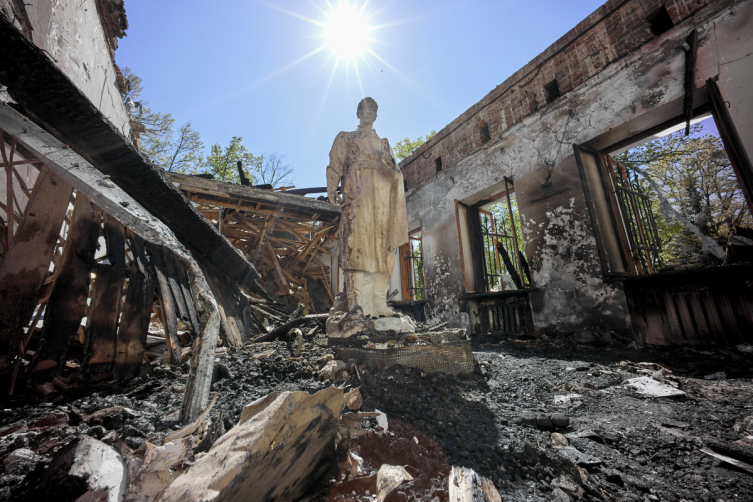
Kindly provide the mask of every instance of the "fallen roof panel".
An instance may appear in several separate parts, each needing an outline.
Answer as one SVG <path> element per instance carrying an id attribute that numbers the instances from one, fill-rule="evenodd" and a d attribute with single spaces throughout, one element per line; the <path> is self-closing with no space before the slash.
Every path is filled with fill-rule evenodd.
<path id="1" fill-rule="evenodd" d="M 255 289 L 256 270 L 231 243 L 220 234 L 164 175 L 161 170 L 155 166 L 133 145 L 122 136 L 116 128 L 54 63 L 51 58 L 19 32 L 4 15 L 0 12 L 0 38 L 3 42 L 3 48 L 0 52 L 0 83 L 6 86 L 9 94 L 35 122 L 47 128 L 56 137 L 89 161 L 152 214 L 166 224 L 184 244 L 194 248 L 226 275 L 249 289 Z"/>

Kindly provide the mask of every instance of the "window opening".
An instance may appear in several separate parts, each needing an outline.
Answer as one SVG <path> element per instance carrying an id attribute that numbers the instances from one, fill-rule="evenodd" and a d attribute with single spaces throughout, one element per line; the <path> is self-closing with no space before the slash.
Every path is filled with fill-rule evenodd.
<path id="1" fill-rule="evenodd" d="M 442 164 L 442 160 L 441 156 L 435 159 L 435 165 L 437 174 L 438 173 L 442 170 L 443 166 Z"/>
<path id="2" fill-rule="evenodd" d="M 505 179 L 505 191 L 504 195 L 479 207 L 480 230 L 484 263 L 484 284 L 487 292 L 506 291 L 524 289 L 530 287 L 530 271 L 525 256 L 525 246 L 522 233 L 522 228 L 513 186 L 509 180 Z"/>
<path id="3" fill-rule="evenodd" d="M 665 6 L 663 5 L 647 16 L 646 20 L 649 22 L 651 31 L 655 36 L 659 36 L 674 27 L 674 24 Z"/>
<path id="4" fill-rule="evenodd" d="M 485 143 L 491 140 L 491 137 L 489 128 L 488 123 L 484 122 L 483 121 L 480 125 L 480 134 L 482 143 Z"/>
<path id="5" fill-rule="evenodd" d="M 629 146 L 610 155 L 602 155 L 602 162 L 609 176 L 618 204 L 618 210 L 627 236 L 635 275 L 657 272 L 663 268 L 676 269 L 719 266 L 742 259 L 739 243 L 753 237 L 753 218 L 747 198 L 741 187 L 742 183 L 731 163 L 712 116 L 706 114 L 693 120 L 689 137 L 684 135 L 684 122 L 648 138 L 641 144 Z"/>
<path id="6" fill-rule="evenodd" d="M 546 93 L 546 99 L 547 103 L 552 103 L 561 95 L 557 80 L 555 79 L 544 86 Z"/>
<path id="7" fill-rule="evenodd" d="M 403 293 L 403 301 L 418 301 L 426 299 L 426 291 L 425 287 L 422 242 L 422 238 L 420 229 L 414 231 L 409 234 L 409 242 L 400 248 L 402 293 Z"/>

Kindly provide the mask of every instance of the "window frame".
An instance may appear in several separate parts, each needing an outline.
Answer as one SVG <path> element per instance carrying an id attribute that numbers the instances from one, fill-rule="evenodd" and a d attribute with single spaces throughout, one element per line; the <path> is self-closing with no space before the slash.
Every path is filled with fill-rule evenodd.
<path id="1" fill-rule="evenodd" d="M 401 294 L 403 301 L 423 301 L 427 299 L 427 292 L 425 274 L 424 257 L 422 237 L 422 231 L 420 227 L 409 232 L 409 242 L 400 246 L 398 255 L 400 262 Z M 411 241 L 418 241 L 420 252 L 419 258 L 421 262 L 419 266 L 423 287 L 418 287 L 416 283 L 416 268 L 415 261 L 417 258 L 413 250 Z M 418 290 L 423 290 L 423 298 L 417 298 L 418 294 Z M 420 237 L 414 237 L 418 233 Z"/>

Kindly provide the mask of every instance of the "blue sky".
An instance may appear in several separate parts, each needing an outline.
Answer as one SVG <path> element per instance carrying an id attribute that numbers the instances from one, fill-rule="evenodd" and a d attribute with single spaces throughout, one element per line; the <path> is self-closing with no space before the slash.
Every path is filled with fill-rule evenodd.
<path id="1" fill-rule="evenodd" d="M 269 4 L 252 0 L 168 1 L 125 0 L 129 26 L 127 37 L 120 41 L 116 57 L 119 66 L 128 67 L 143 79 L 143 98 L 155 110 L 172 114 L 179 125 L 190 120 L 207 147 L 214 143 L 227 144 L 232 136 L 242 136 L 244 145 L 254 154 L 277 152 L 286 155 L 286 160 L 295 170 L 294 180 L 297 187 L 325 186 L 325 171 L 332 142 L 339 131 L 356 129 L 356 106 L 364 94 L 372 97 L 380 104 L 375 130 L 394 145 L 398 139 L 416 137 L 444 127 L 602 4 L 601 0 L 550 1 L 466 0 L 369 0 L 363 9 L 371 29 L 370 51 L 357 60 L 360 85 L 352 63 L 340 62 L 335 71 L 335 60 L 329 47 L 309 55 L 325 43 L 323 27 L 302 18 L 323 23 L 330 8 L 325 0 L 269 0 Z M 329 0 L 335 7 L 339 0 Z"/>

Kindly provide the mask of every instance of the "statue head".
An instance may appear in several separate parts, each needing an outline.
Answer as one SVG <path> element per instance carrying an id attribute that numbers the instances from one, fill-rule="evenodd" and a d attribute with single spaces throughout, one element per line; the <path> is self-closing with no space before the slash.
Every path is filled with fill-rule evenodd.
<path id="1" fill-rule="evenodd" d="M 373 123 L 376 119 L 377 115 L 378 106 L 375 100 L 370 97 L 366 97 L 359 102 L 357 109 L 357 116 L 360 120 L 362 125 L 369 125 Z"/>

